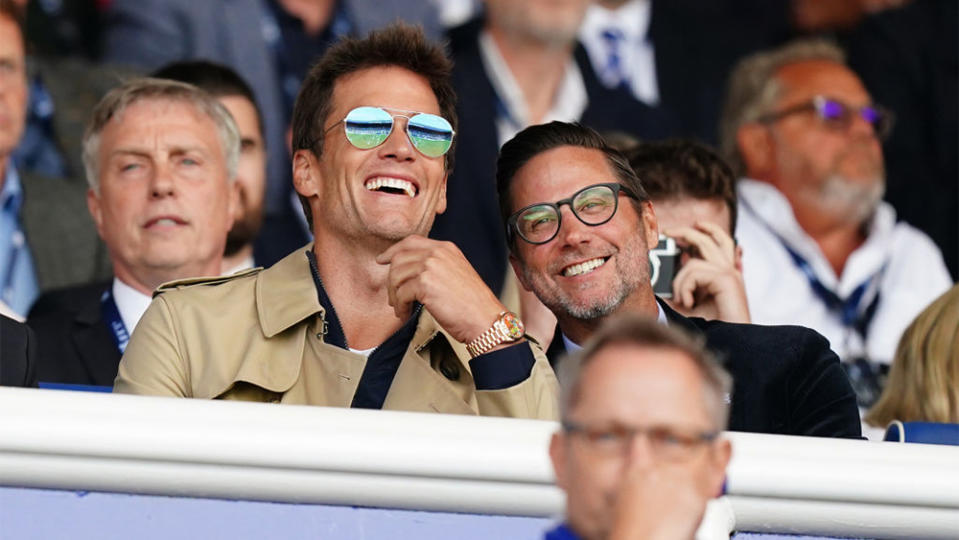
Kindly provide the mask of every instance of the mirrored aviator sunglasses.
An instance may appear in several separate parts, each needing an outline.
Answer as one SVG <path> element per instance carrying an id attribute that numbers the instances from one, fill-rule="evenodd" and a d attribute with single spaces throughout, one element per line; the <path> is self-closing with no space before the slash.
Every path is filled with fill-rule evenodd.
<path id="1" fill-rule="evenodd" d="M 411 143 L 419 152 L 428 157 L 439 157 L 447 153 L 451 147 L 454 134 L 451 124 L 445 119 L 437 115 L 407 111 L 400 111 L 408 114 L 393 114 L 382 108 L 365 106 L 351 110 L 343 121 L 347 140 L 354 146 L 361 149 L 371 149 L 384 143 L 392 132 L 396 117 L 407 118 L 406 133 Z"/>

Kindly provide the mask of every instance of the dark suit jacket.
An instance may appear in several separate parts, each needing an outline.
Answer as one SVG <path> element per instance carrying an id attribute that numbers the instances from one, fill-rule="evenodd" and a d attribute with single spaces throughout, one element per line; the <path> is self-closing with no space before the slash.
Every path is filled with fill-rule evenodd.
<path id="1" fill-rule="evenodd" d="M 105 245 L 99 237 L 86 205 L 86 185 L 61 179 L 20 173 L 24 196 L 20 217 L 41 291 L 89 283 L 108 278 L 112 274 L 109 258 Z"/>
<path id="2" fill-rule="evenodd" d="M 110 330 L 103 318 L 100 299 L 103 292 L 111 286 L 110 282 L 53 291 L 42 295 L 31 310 L 28 321 L 40 340 L 38 355 L 38 379 L 42 382 L 107 386 L 113 386 L 121 356 Z"/>
<path id="3" fill-rule="evenodd" d="M 707 347 L 717 355 L 734 380 L 734 385 L 728 430 L 735 431 L 795 435 L 852 438 L 861 438 L 861 428 L 855 394 L 837 356 L 830 348 L 827 340 L 815 331 L 800 326 L 761 326 L 683 317 L 660 301 L 670 325 L 705 338 Z M 554 368 L 566 351 L 558 327 L 546 354 Z"/>
<path id="4" fill-rule="evenodd" d="M 454 242 L 494 292 L 499 294 L 503 286 L 507 264 L 507 252 L 495 185 L 495 174 L 499 145 L 496 123 L 496 94 L 483 65 L 479 43 L 483 20 L 477 19 L 450 32 L 450 49 L 454 62 L 453 83 L 458 96 L 457 115 L 459 120 L 454 169 L 447 186 L 447 210 L 436 218 L 430 237 Z M 589 101 L 580 122 L 601 131 L 621 131 L 643 138 L 661 138 L 673 134 L 675 123 L 671 116 L 662 110 L 649 107 L 636 100 L 625 90 L 609 90 L 602 86 L 594 72 L 584 49 L 580 45 L 575 52 L 575 58 L 582 73 Z"/>
<path id="5" fill-rule="evenodd" d="M 31 329 L 26 325 L 0 314 L 0 386 L 12 386 L 33 387 L 37 386 L 36 359 L 36 351 L 37 339 Z"/>

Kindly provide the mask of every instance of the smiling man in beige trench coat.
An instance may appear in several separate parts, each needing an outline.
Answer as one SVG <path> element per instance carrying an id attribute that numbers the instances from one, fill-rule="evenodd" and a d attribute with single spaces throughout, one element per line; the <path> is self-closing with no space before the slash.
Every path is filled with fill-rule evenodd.
<path id="1" fill-rule="evenodd" d="M 500 303 L 453 244 L 426 239 L 435 216 L 445 210 L 446 181 L 452 164 L 450 146 L 456 124 L 449 63 L 441 48 L 426 41 L 418 30 L 397 24 L 359 40 L 346 40 L 331 48 L 305 79 L 293 113 L 293 180 L 314 232 L 314 243 L 286 257 L 271 268 L 224 278 L 191 280 L 164 285 L 134 333 L 120 367 L 114 391 L 128 393 L 552 419 L 557 418 L 557 382 L 540 348 L 525 338 L 523 324 Z"/>

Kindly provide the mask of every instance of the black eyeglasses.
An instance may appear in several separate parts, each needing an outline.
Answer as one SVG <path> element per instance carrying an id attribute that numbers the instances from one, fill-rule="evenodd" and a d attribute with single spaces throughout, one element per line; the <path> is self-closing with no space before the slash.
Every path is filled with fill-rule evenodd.
<path id="1" fill-rule="evenodd" d="M 552 240 L 557 234 L 561 226 L 562 216 L 559 208 L 563 205 L 568 205 L 574 215 L 583 223 L 590 226 L 597 226 L 608 222 L 615 214 L 618 208 L 618 194 L 623 194 L 637 200 L 639 198 L 628 188 L 617 182 L 590 185 L 579 190 L 570 197 L 551 203 L 538 203 L 523 208 L 511 215 L 507 221 L 507 231 L 510 236 L 514 231 L 525 241 L 531 244 L 543 244 Z"/>
<path id="2" fill-rule="evenodd" d="M 847 130 L 851 124 L 856 113 L 864 120 L 873 127 L 874 132 L 879 140 L 884 140 L 891 131 L 894 120 L 892 112 L 882 106 L 873 104 L 859 107 L 851 106 L 840 101 L 819 95 L 814 97 L 811 101 L 793 106 L 780 111 L 761 116 L 758 120 L 759 122 L 769 124 L 791 115 L 806 112 L 815 112 L 819 119 L 826 125 L 836 129 Z"/>
<path id="3" fill-rule="evenodd" d="M 616 425 L 605 427 L 594 427 L 570 421 L 564 421 L 560 424 L 568 434 L 578 436 L 587 446 L 588 450 L 606 457 L 618 458 L 626 456 L 636 436 L 643 435 L 647 438 L 652 456 L 655 460 L 678 462 L 690 459 L 700 447 L 715 440 L 719 436 L 719 431 L 702 431 L 669 426 L 631 427 Z"/>

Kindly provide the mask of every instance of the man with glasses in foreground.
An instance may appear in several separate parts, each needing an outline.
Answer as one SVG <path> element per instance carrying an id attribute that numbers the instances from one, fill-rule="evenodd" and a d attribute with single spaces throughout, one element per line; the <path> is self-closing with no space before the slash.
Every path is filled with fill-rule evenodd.
<path id="1" fill-rule="evenodd" d="M 736 236 L 744 248 L 743 270 L 752 321 L 762 324 L 800 324 L 822 332 L 842 359 L 866 368 L 874 362 L 889 364 L 904 328 L 928 304 L 950 286 L 951 281 L 939 250 L 925 234 L 897 220 L 893 207 L 883 201 L 885 174 L 880 141 L 891 129 L 891 113 L 873 102 L 857 76 L 845 65 L 842 51 L 826 41 L 800 41 L 744 59 L 732 74 L 723 117 L 721 141 L 723 151 L 738 175 L 739 219 Z M 869 400 L 874 391 L 860 394 Z"/>
<path id="2" fill-rule="evenodd" d="M 558 327 L 548 357 L 561 367 L 561 353 L 575 351 L 613 314 L 633 313 L 704 336 L 708 348 L 722 358 L 726 369 L 734 376 L 736 386 L 731 399 L 731 430 L 783 434 L 860 438 L 860 428 L 853 390 L 826 340 L 809 329 L 797 327 L 766 327 L 682 317 L 654 295 L 650 281 L 649 249 L 659 241 L 656 215 L 643 187 L 624 156 L 612 148 L 594 131 L 577 124 L 555 122 L 525 129 L 501 148 L 497 171 L 497 184 L 502 216 L 507 226 L 510 259 L 521 285 L 535 294 L 558 318 Z"/>
<path id="3" fill-rule="evenodd" d="M 311 222 L 315 243 L 286 257 L 271 268 L 230 277 L 165 285 L 140 323 L 121 364 L 115 390 L 121 392 L 366 408 L 555 419 L 557 384 L 544 355 L 524 339 L 523 323 L 504 308 L 454 245 L 425 238 L 436 214 L 445 211 L 446 178 L 450 169 L 455 122 L 454 95 L 449 79 L 451 66 L 440 46 L 427 42 L 419 29 L 395 24 L 364 39 L 346 39 L 331 48 L 309 74 L 298 96 L 293 117 L 293 182 Z"/>
<path id="4" fill-rule="evenodd" d="M 731 452 L 730 442 L 720 435 L 728 420 L 727 398 L 732 384 L 730 377 L 697 340 L 635 314 L 610 320 L 589 340 L 584 349 L 570 356 L 558 371 L 563 390 L 561 397 L 562 429 L 551 439 L 550 452 L 558 486 L 566 492 L 566 522 L 546 535 L 547 540 L 588 540 L 629 538 L 658 539 L 692 539 L 703 517 L 707 502 L 720 494 Z"/>

